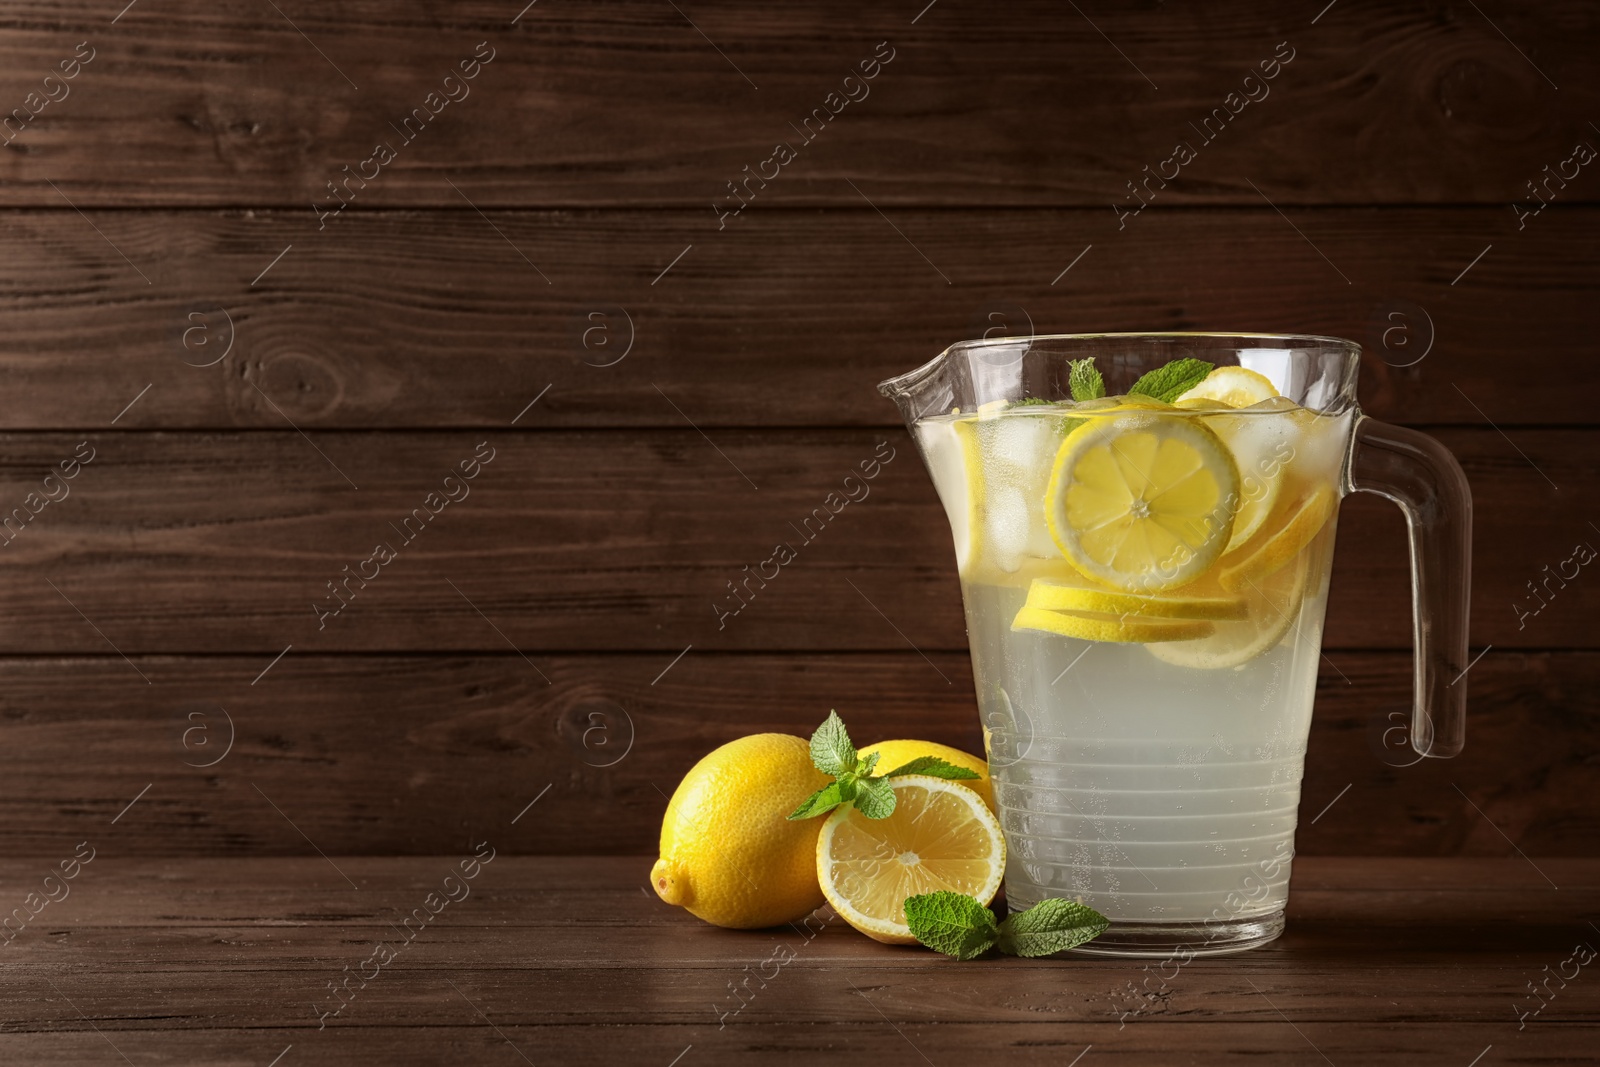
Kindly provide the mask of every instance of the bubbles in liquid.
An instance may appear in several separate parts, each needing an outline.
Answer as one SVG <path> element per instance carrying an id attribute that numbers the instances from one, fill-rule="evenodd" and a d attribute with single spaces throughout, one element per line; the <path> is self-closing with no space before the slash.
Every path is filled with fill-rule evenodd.
<path id="1" fill-rule="evenodd" d="M 1293 626 L 1278 643 L 1240 665 L 1216 671 L 1164 662 L 1140 644 L 1090 643 L 1054 634 L 1010 631 L 1010 623 L 1026 596 L 1027 580 L 1002 577 L 1060 555 L 1048 541 L 1041 505 L 1060 438 L 1060 411 L 1047 416 L 999 416 L 972 424 L 983 429 L 983 578 L 963 584 L 975 675 L 984 721 L 993 732 L 995 794 L 1011 852 L 1006 891 L 1018 907 L 1046 896 L 1080 896 L 1114 920 L 1203 921 L 1248 892 L 1243 918 L 1278 910 L 1285 897 L 1289 863 L 1264 868 L 1256 857 L 1290 854 L 1316 673 L 1333 524 L 1306 550 L 1310 573 Z M 1282 403 L 1282 413 L 1205 415 L 1239 424 L 1227 436 L 1243 475 L 1255 464 L 1284 463 L 1286 500 L 1315 484 L 1337 484 L 1349 419 L 1317 417 Z"/>
<path id="2" fill-rule="evenodd" d="M 999 569 L 1009 573 L 1017 571 L 1021 565 L 1030 540 L 1028 503 L 1020 487 L 1000 486 L 992 489 L 986 507 L 987 530 L 990 550 Z"/>

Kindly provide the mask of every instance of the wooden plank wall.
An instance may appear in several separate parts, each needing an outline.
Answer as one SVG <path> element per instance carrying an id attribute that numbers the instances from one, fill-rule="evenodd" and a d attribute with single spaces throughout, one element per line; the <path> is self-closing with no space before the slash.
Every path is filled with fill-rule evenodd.
<path id="1" fill-rule="evenodd" d="M 1592 800 L 1600 751 L 1600 582 L 1584 573 L 1531 616 L 1528 585 L 1599 534 L 1594 308 L 1600 296 L 1600 173 L 1574 147 L 1600 145 L 1600 14 L 1588 3 L 1089 4 L 857 3 L 354 3 L 41 0 L 0 8 L 0 337 L 0 511 L 54 495 L 0 552 L 3 842 L 11 854 L 52 854 L 85 837 L 125 855 L 456 852 L 491 827 L 523 852 L 650 852 L 663 801 L 686 766 L 714 744 L 758 729 L 803 732 L 836 706 L 864 739 L 908 735 L 978 745 L 953 558 L 933 490 L 876 382 L 984 331 L 1277 330 L 1345 335 L 1369 344 L 1360 387 L 1369 413 L 1435 432 L 1462 458 L 1478 519 L 1468 752 L 1413 767 L 1384 737 L 1409 702 L 1410 636 L 1402 521 L 1372 497 L 1346 502 L 1299 839 L 1303 852 L 1592 855 L 1600 835 Z M 872 455 L 891 457 L 878 478 L 772 586 L 720 628 L 714 604 L 854 467 Z M 450 506 L 336 616 L 326 589 L 464 461 L 480 463 L 468 495 Z M 1136 215 L 1127 184 L 1172 155 L 1175 140 L 1198 143 L 1197 156 Z M 1244 90 L 1256 95 L 1210 143 L 1189 127 Z M 782 142 L 795 149 L 776 177 L 730 189 Z M 807 143 L 794 128 L 829 105 L 839 112 Z M 70 482 L 44 479 L 76 456 Z"/>

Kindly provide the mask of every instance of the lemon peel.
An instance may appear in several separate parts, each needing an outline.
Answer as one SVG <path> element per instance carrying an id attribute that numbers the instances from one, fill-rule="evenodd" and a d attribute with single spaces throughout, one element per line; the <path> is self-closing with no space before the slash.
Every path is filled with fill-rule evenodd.
<path id="1" fill-rule="evenodd" d="M 1091 612 L 1109 615 L 1134 615 L 1156 619 L 1218 620 L 1240 620 L 1248 617 L 1248 605 L 1242 596 L 1151 595 L 1119 592 L 1038 579 L 1031 584 L 1026 603 L 1029 607 L 1057 611 Z"/>
<path id="2" fill-rule="evenodd" d="M 1335 510 L 1335 494 L 1331 487 L 1321 484 L 1292 511 L 1286 522 L 1275 530 L 1261 534 L 1224 560 L 1218 579 L 1222 587 L 1229 592 L 1239 592 L 1269 577 L 1296 559 L 1323 529 Z"/>
<path id="3" fill-rule="evenodd" d="M 1215 624 L 1205 620 L 1152 619 L 1136 616 L 1081 612 L 1052 611 L 1025 606 L 1014 617 L 1011 630 L 1035 630 L 1088 641 L 1119 643 L 1146 643 L 1191 640 L 1208 636 L 1215 631 Z"/>
<path id="4" fill-rule="evenodd" d="M 1178 397 L 1174 404 L 1185 406 L 1183 402 L 1189 400 L 1204 399 L 1222 402 L 1234 408 L 1246 407 L 1281 395 L 1272 381 L 1258 372 L 1239 366 L 1222 366 L 1214 369 L 1201 382 Z"/>

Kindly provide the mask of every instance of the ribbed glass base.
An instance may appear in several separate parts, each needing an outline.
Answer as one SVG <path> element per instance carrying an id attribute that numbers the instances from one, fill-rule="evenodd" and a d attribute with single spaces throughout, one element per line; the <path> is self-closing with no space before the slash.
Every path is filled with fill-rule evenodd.
<path id="1" fill-rule="evenodd" d="M 1280 910 L 1271 914 L 1239 920 L 1189 923 L 1113 922 L 1107 931 L 1091 942 L 1073 951 L 1077 953 L 1102 956 L 1145 958 L 1165 958 L 1177 955 L 1184 958 L 1233 954 L 1262 946 L 1277 938 L 1285 928 L 1284 913 Z"/>

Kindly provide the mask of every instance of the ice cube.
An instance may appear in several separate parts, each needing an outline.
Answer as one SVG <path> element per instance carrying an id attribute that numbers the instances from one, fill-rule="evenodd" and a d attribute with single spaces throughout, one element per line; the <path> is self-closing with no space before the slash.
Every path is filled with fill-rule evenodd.
<path id="1" fill-rule="evenodd" d="M 1014 471 L 1029 472 L 1053 459 L 1055 446 L 1059 441 L 1059 418 L 1047 416 L 1025 416 L 1013 415 L 995 421 L 987 428 L 986 449 L 994 465 L 1009 467 Z"/>
<path id="2" fill-rule="evenodd" d="M 985 529 L 990 555 L 995 565 L 1004 572 L 1013 573 L 1019 569 L 1028 550 L 1030 539 L 1030 511 L 1024 492 L 1017 486 L 990 486 L 990 495 L 985 506 Z"/>

